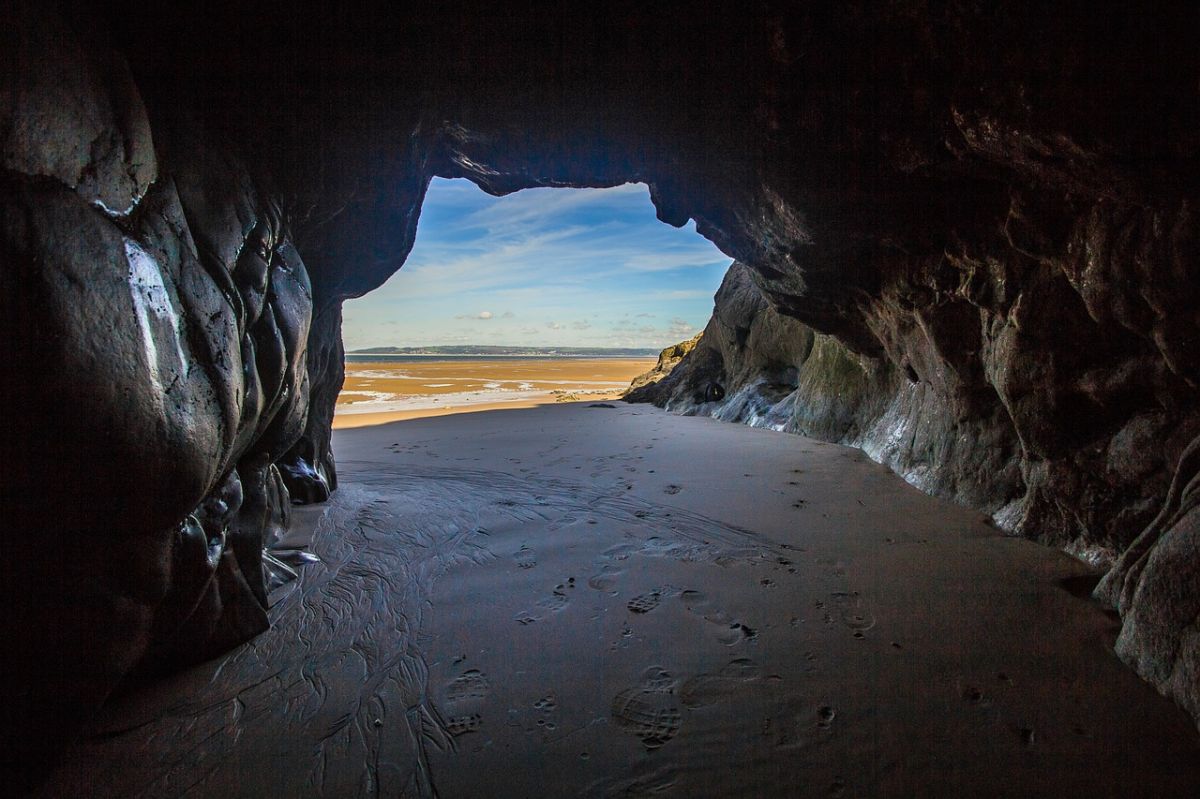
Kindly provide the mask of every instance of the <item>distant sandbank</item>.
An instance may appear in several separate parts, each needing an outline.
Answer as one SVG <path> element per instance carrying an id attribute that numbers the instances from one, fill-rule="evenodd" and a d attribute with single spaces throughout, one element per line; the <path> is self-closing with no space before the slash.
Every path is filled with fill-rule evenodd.
<path id="1" fill-rule="evenodd" d="M 489 410 L 524 408 L 570 401 L 596 401 L 619 398 L 633 378 L 652 368 L 656 359 L 644 358 L 440 358 L 425 357 L 401 360 L 347 361 L 344 387 L 338 398 L 333 426 L 338 429 L 359 427 L 410 419 Z"/>

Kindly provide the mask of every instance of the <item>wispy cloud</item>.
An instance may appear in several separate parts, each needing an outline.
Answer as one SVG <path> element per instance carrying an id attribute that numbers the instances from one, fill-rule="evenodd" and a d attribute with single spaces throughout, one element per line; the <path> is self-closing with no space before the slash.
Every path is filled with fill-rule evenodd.
<path id="1" fill-rule="evenodd" d="M 378 291 L 345 305 L 345 336 L 349 347 L 377 344 L 431 344 L 466 335 L 483 343 L 568 345 L 664 346 L 686 326 L 692 332 L 703 327 L 711 311 L 711 298 L 730 260 L 695 232 L 692 225 L 677 230 L 657 221 L 645 185 L 630 184 L 607 190 L 532 189 L 493 199 L 465 181 L 434 179 L 427 197 L 413 251 L 405 267 Z M 616 328 L 612 323 L 623 316 L 643 320 L 668 319 L 672 322 Z M 451 319 L 477 323 L 465 329 L 451 329 Z M 463 306 L 488 309 L 466 313 Z"/>
<path id="2" fill-rule="evenodd" d="M 711 299 L 715 293 L 715 288 L 711 291 L 700 289 L 680 290 L 658 291 L 652 292 L 645 298 L 650 301 L 688 300 Z"/>
<path id="3" fill-rule="evenodd" d="M 626 269 L 637 271 L 668 271 L 677 269 L 710 266 L 716 264 L 726 265 L 729 259 L 718 251 L 706 252 L 701 247 L 684 251 L 668 253 L 654 253 L 638 254 L 627 258 L 624 265 Z"/>
<path id="4" fill-rule="evenodd" d="M 670 323 L 667 329 L 668 335 L 673 338 L 687 338 L 694 334 L 694 325 L 682 318 L 673 318 Z"/>

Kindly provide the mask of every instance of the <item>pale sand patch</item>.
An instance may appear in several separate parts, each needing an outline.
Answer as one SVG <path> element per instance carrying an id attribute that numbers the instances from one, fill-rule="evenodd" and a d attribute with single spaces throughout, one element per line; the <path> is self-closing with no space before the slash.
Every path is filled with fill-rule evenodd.
<path id="1" fill-rule="evenodd" d="M 338 430 L 412 419 L 507 408 L 528 408 L 565 401 L 604 401 L 620 397 L 633 378 L 645 372 L 657 362 L 653 359 L 608 359 L 568 358 L 525 360 L 483 359 L 433 360 L 394 362 L 355 362 L 346 364 L 347 377 L 337 403 L 333 425 Z"/>
<path id="2" fill-rule="evenodd" d="M 1086 597 L 1089 569 L 1060 552 L 1001 535 L 974 513 L 924 495 L 855 449 L 622 403 L 606 409 L 573 404 L 415 420 L 335 433 L 341 487 L 326 506 L 299 509 L 292 543 L 307 537 L 321 562 L 305 566 L 300 580 L 273 593 L 272 629 L 225 657 L 126 694 L 110 703 L 51 784 L 53 796 L 432 796 L 453 797 L 754 796 L 1195 796 L 1200 780 L 1200 737 L 1188 716 L 1134 675 L 1111 652 L 1117 622 Z"/>
<path id="3" fill-rule="evenodd" d="M 333 429 L 349 429 L 372 426 L 400 421 L 488 411 L 523 409 L 539 407 L 544 405 L 567 404 L 571 402 L 609 402 L 619 399 L 623 391 L 588 395 L 585 399 L 561 402 L 549 394 L 535 398 L 520 398 L 506 401 L 481 403 L 469 405 L 449 405 L 442 407 L 424 407 L 401 411 L 344 413 L 336 415 L 333 421 Z"/>

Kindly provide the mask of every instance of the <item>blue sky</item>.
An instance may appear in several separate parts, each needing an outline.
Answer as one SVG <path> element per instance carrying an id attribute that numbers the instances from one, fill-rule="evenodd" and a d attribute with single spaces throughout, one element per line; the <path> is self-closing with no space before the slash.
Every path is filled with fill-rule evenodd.
<path id="1" fill-rule="evenodd" d="M 632 183 L 610 189 L 528 189 L 500 198 L 490 197 L 466 180 L 434 179 L 423 206 L 415 246 L 404 267 L 378 290 L 345 304 L 344 336 L 347 348 L 460 344 L 567 346 L 664 347 L 692 336 L 704 327 L 711 313 L 713 296 L 731 260 L 695 232 L 694 222 L 679 230 L 657 221 L 646 185 Z"/>

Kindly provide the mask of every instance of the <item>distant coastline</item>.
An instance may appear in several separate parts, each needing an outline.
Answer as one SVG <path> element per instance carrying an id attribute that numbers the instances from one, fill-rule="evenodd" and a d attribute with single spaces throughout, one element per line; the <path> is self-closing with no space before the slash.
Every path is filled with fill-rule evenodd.
<path id="1" fill-rule="evenodd" d="M 476 345 L 447 345 L 422 347 L 377 347 L 357 349 L 346 353 L 346 361 L 359 362 L 375 360 L 390 360 L 398 358 L 435 358 L 450 359 L 473 358 L 532 358 L 541 359 L 564 358 L 642 358 L 657 357 L 659 350 L 651 348 L 556 347 L 535 347 Z"/>
<path id="2" fill-rule="evenodd" d="M 343 428 L 438 415 L 498 409 L 512 409 L 554 403 L 610 401 L 621 397 L 632 381 L 657 363 L 654 358 L 623 356 L 498 354 L 431 354 L 350 353 L 345 358 L 345 381 L 337 399 L 334 428 Z"/>

